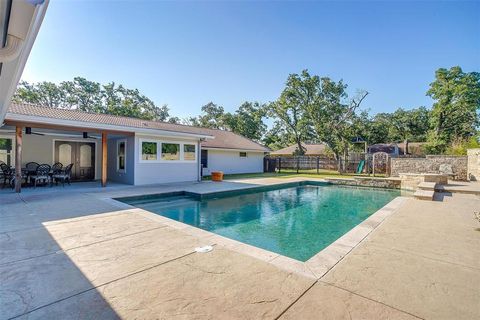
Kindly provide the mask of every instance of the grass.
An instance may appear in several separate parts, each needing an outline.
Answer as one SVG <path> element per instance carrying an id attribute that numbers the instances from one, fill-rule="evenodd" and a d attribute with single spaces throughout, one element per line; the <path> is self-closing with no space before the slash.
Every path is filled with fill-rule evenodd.
<path id="1" fill-rule="evenodd" d="M 295 170 L 282 170 L 281 173 L 258 173 L 236 174 L 228 174 L 224 175 L 224 180 L 239 179 L 264 178 L 271 178 L 269 177 L 278 178 L 292 178 L 296 177 L 315 178 L 343 178 L 364 177 L 368 176 L 364 174 L 354 174 L 352 173 L 340 174 L 336 171 L 322 170 L 317 174 L 316 170 L 303 170 L 297 174 Z M 202 180 L 211 180 L 210 176 L 205 176 Z"/>

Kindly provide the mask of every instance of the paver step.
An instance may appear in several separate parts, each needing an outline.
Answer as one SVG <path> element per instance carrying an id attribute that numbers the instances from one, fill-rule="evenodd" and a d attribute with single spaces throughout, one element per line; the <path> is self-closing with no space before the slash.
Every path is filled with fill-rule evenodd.
<path id="1" fill-rule="evenodd" d="M 425 190 L 431 190 L 435 191 L 437 186 L 435 182 L 422 182 L 418 185 L 418 189 Z"/>
<path id="2" fill-rule="evenodd" d="M 425 190 L 419 189 L 413 194 L 414 198 L 421 200 L 426 200 L 433 201 L 433 199 L 435 191 L 433 190 Z"/>

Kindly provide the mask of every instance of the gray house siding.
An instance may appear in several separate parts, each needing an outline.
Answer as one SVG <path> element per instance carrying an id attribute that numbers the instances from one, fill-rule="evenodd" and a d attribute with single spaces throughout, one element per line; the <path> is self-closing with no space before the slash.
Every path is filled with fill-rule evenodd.
<path id="1" fill-rule="evenodd" d="M 197 140 L 177 139 L 164 137 L 137 135 L 135 135 L 135 174 L 134 179 L 136 185 L 158 184 L 163 183 L 180 182 L 197 181 L 199 172 L 198 160 L 198 153 L 195 161 L 188 162 L 176 161 L 169 162 L 167 161 L 147 162 L 141 161 L 141 140 L 147 140 L 156 141 L 158 143 L 158 148 L 160 151 L 160 143 L 163 142 L 186 143 L 197 145 L 198 149 L 198 144 Z"/>

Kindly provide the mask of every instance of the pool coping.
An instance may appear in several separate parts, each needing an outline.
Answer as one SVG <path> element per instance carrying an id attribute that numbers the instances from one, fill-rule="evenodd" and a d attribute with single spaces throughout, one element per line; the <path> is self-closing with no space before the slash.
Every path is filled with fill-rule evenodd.
<path id="1" fill-rule="evenodd" d="M 328 246 L 317 253 L 305 262 L 301 261 L 264 249 L 232 239 L 198 228 L 119 201 L 118 198 L 103 198 L 103 200 L 123 209 L 134 209 L 136 214 L 170 227 L 192 236 L 199 238 L 207 243 L 211 245 L 220 245 L 235 252 L 247 255 L 271 264 L 285 270 L 314 279 L 319 279 L 323 276 L 372 233 L 384 220 L 398 210 L 406 201 L 408 197 L 402 196 L 398 196 L 357 225 Z M 217 192 L 212 192 L 209 194 L 226 194 L 244 191 L 251 189 L 255 190 L 281 186 L 289 187 L 308 183 L 312 182 L 314 184 L 321 181 L 317 180 L 314 181 L 306 179 L 305 180 L 293 182 L 282 182 L 254 187 L 235 189 Z M 165 192 L 163 193 L 149 194 L 144 196 L 168 195 L 172 192 Z M 133 196 L 131 197 L 120 197 L 123 198 L 135 198 L 140 196 Z M 191 192 L 183 191 L 185 195 L 191 194 Z M 351 187 L 366 188 L 361 186 L 353 186 Z M 199 196 L 209 195 L 206 193 Z M 177 194 L 182 191 L 174 192 Z"/>

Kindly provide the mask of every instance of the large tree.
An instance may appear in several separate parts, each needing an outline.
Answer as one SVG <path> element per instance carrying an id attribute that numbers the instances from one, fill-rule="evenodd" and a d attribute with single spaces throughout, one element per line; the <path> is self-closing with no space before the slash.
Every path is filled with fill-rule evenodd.
<path id="1" fill-rule="evenodd" d="M 480 99 L 480 73 L 476 72 L 464 73 L 460 67 L 456 66 L 449 69 L 441 68 L 436 71 L 435 76 L 435 80 L 431 83 L 427 94 L 435 101 L 431 113 L 430 122 L 431 128 L 428 138 L 429 143 L 428 148 L 430 152 L 443 152 L 449 144 L 456 139 L 468 139 L 476 134 L 479 123 Z"/>
<path id="2" fill-rule="evenodd" d="M 303 70 L 301 74 L 290 74 L 287 79 L 286 85 L 279 98 L 274 102 L 269 105 L 269 114 L 274 117 L 286 132 L 292 136 L 297 146 L 296 154 L 301 155 L 305 155 L 305 150 L 301 143 L 312 138 L 312 124 L 311 119 L 308 114 L 308 111 L 315 102 L 316 94 L 320 80 L 318 76 L 311 76 L 307 70 Z"/>
<path id="3" fill-rule="evenodd" d="M 368 92 L 360 92 L 354 99 L 348 99 L 347 86 L 342 80 L 336 82 L 327 77 L 320 78 L 320 83 L 316 94 L 315 103 L 311 104 L 308 110 L 316 133 L 319 139 L 328 145 L 338 160 L 342 154 L 345 162 L 352 139 L 360 133 L 356 130 L 355 121 L 357 117 L 356 113 L 364 99 L 368 94 Z"/>
<path id="4" fill-rule="evenodd" d="M 255 141 L 259 142 L 262 138 L 266 131 L 267 127 L 263 120 L 266 115 L 266 111 L 265 106 L 257 102 L 244 102 L 235 112 L 234 114 L 227 113 L 224 117 L 224 121 L 227 127 L 232 131 L 243 136 Z"/>
<path id="5" fill-rule="evenodd" d="M 117 85 L 113 82 L 103 85 L 102 84 L 79 77 L 75 77 L 73 81 L 65 81 L 58 84 L 47 82 L 41 82 L 33 84 L 25 82 L 21 82 L 14 96 L 13 100 L 17 102 L 32 103 L 55 108 L 76 109 L 88 112 L 102 113 L 139 118 L 150 120 L 165 121 L 169 118 L 168 108 L 166 105 L 158 106 L 146 96 L 140 93 L 138 89 L 128 89 L 121 85 Z"/>

